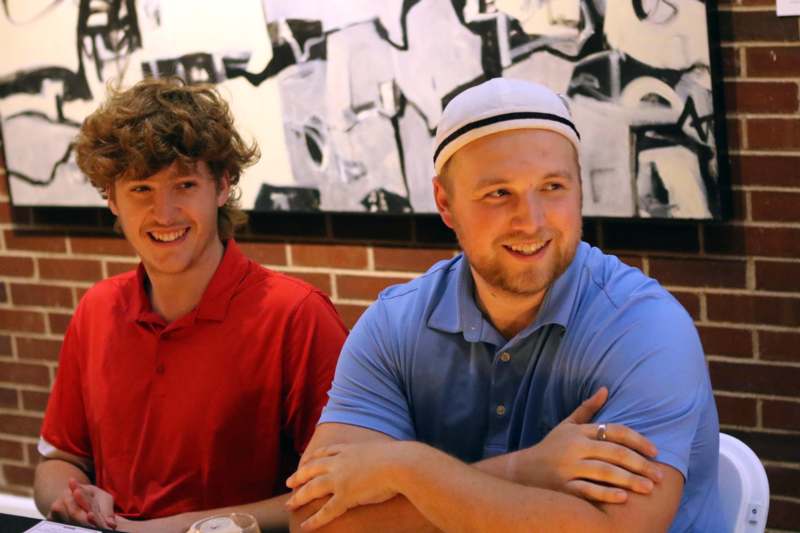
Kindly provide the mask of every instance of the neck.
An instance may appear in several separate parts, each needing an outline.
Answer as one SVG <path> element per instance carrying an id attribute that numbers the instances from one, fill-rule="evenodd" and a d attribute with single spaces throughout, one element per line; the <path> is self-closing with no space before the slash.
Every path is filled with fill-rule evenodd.
<path id="1" fill-rule="evenodd" d="M 539 309 L 546 293 L 546 289 L 533 294 L 523 294 L 513 293 L 490 285 L 473 270 L 472 274 L 475 285 L 475 297 L 479 308 L 501 334 L 507 339 L 511 339 L 535 320 Z"/>
<path id="2" fill-rule="evenodd" d="M 217 239 L 204 253 L 205 257 L 201 258 L 187 270 L 176 274 L 157 272 L 150 272 L 145 265 L 150 283 L 148 294 L 154 311 L 164 318 L 167 322 L 171 322 L 188 313 L 198 305 L 223 256 L 224 248 L 221 241 Z"/>

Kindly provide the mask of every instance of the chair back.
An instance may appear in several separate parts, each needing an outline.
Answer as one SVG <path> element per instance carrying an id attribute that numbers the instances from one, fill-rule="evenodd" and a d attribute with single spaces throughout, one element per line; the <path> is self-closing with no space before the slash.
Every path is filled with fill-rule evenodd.
<path id="1" fill-rule="evenodd" d="M 750 448 L 735 437 L 721 433 L 720 438 L 719 471 L 719 490 L 724 517 L 731 533 L 763 533 L 765 529 L 769 505 L 769 486 L 765 470 L 760 460 Z"/>

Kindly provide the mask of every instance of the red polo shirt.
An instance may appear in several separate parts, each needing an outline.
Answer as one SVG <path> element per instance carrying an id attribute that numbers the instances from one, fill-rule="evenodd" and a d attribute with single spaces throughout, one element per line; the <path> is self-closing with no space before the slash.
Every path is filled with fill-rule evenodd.
<path id="1" fill-rule="evenodd" d="M 42 430 L 42 439 L 58 450 L 93 462 L 95 483 L 113 495 L 118 512 L 130 518 L 152 518 L 261 500 L 285 491 L 282 483 L 311 437 L 323 406 L 346 330 L 326 296 L 304 282 L 263 268 L 245 257 L 231 239 L 220 264 L 195 310 L 169 324 L 153 312 L 144 288 L 145 273 L 141 264 L 137 270 L 102 281 L 86 293 L 74 314 L 62 346 L 57 378 L 50 398 Z"/>

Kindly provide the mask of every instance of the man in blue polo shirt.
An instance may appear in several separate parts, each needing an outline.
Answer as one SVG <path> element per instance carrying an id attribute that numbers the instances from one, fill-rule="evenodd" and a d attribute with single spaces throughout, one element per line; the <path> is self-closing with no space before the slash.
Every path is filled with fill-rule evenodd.
<path id="1" fill-rule="evenodd" d="M 383 531 L 641 531 L 704 532 L 722 530 L 717 489 L 718 419 L 701 346 L 691 318 L 668 292 L 641 272 L 581 241 L 580 137 L 561 98 L 542 86 L 497 78 L 460 93 L 444 110 L 436 135 L 434 194 L 443 221 L 455 231 L 464 253 L 435 265 L 421 278 L 385 290 L 355 326 L 341 354 L 329 401 L 297 472 L 288 482 L 296 491 L 288 503 L 296 527 L 354 531 L 379 527 Z"/>

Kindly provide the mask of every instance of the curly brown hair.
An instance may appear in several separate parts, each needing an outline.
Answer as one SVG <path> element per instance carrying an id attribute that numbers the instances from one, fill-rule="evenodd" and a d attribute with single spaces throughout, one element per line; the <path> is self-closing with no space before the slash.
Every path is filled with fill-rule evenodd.
<path id="1" fill-rule="evenodd" d="M 176 162 L 183 169 L 193 168 L 198 161 L 205 161 L 218 184 L 226 176 L 232 191 L 227 202 L 218 211 L 218 230 L 221 238 L 226 239 L 232 236 L 236 228 L 246 222 L 246 215 L 239 209 L 237 185 L 243 169 L 255 163 L 261 155 L 256 143 L 248 146 L 234 128 L 233 117 L 227 104 L 212 85 L 188 85 L 178 77 L 161 79 L 145 79 L 125 91 L 109 88 L 110 94 L 106 102 L 84 120 L 74 145 L 78 166 L 106 199 L 116 179 L 147 178 Z"/>

